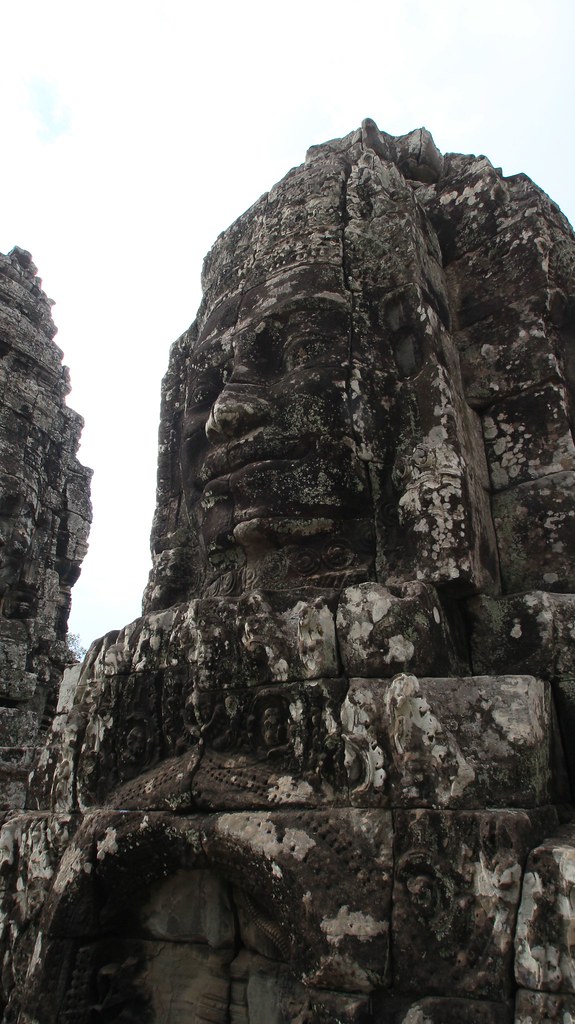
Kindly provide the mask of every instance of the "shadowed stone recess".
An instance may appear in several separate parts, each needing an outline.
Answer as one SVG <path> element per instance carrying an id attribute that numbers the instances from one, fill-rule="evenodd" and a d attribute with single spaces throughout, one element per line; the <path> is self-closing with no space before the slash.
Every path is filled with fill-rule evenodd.
<path id="1" fill-rule="evenodd" d="M 202 302 L 195 322 L 174 344 L 162 390 L 157 501 L 151 537 L 153 564 L 140 618 L 92 644 L 74 690 L 66 690 L 30 781 L 26 810 L 8 819 L 0 836 L 2 892 L 5 1020 L 17 1024 L 144 1022 L 155 1024 L 523 1024 L 575 1020 L 572 782 L 575 778 L 574 528 L 575 237 L 556 205 L 523 174 L 506 177 L 484 157 L 440 153 L 426 128 L 393 138 L 367 119 L 357 132 L 318 146 L 217 239 L 204 263 Z"/>

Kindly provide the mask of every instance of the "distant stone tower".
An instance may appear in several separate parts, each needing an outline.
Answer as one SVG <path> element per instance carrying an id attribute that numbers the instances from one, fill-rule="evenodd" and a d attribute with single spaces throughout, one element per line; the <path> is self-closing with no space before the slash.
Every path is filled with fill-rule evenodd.
<path id="1" fill-rule="evenodd" d="M 24 805 L 26 782 L 35 749 L 43 743 L 43 729 L 53 717 L 58 689 L 67 656 L 66 637 L 71 588 L 79 576 L 81 563 L 86 552 L 91 513 L 89 486 L 91 474 L 76 458 L 82 424 L 82 418 L 64 404 L 69 389 L 68 369 L 62 365 L 62 353 L 53 341 L 56 330 L 51 315 L 51 302 L 44 293 L 29 252 L 16 247 L 6 256 L 0 253 L 0 808 L 16 808 Z"/>

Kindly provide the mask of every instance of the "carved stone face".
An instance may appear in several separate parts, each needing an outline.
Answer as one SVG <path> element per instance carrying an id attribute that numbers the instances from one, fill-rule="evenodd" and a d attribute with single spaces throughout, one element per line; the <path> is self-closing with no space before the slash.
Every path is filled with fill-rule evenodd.
<path id="1" fill-rule="evenodd" d="M 195 596 L 227 596 L 248 591 L 343 586 L 375 578 L 386 584 L 418 579 L 466 593 L 494 584 L 498 573 L 493 528 L 486 494 L 487 474 L 480 424 L 465 402 L 455 346 L 451 333 L 441 251 L 430 225 L 423 221 L 411 188 L 397 170 L 363 157 L 358 160 L 342 193 L 343 163 L 299 170 L 281 208 L 285 237 L 278 234 L 274 204 L 259 202 L 240 220 L 241 242 L 226 252 L 225 275 L 241 281 L 241 289 L 228 295 L 222 286 L 219 245 L 208 261 L 205 305 L 188 339 L 183 417 L 180 433 L 179 466 L 191 532 L 199 550 Z M 319 229 L 316 193 L 325 201 L 325 236 L 334 245 L 323 263 L 314 252 Z M 258 253 L 274 244 L 273 268 Z M 404 230 L 410 222 L 417 238 Z"/>
<path id="2" fill-rule="evenodd" d="M 189 367 L 182 459 L 183 480 L 188 511 L 200 534 L 209 579 L 237 569 L 244 572 L 241 589 L 246 589 L 245 573 L 251 573 L 252 582 L 264 576 L 297 583 L 311 577 L 325 582 L 351 567 L 364 568 L 370 556 L 362 531 L 369 491 L 366 467 L 356 455 L 348 396 L 350 324 L 345 296 L 313 300 L 311 310 L 304 300 L 274 304 L 273 315 L 261 319 L 257 310 L 242 323 L 230 341 L 214 332 L 194 345 Z"/>

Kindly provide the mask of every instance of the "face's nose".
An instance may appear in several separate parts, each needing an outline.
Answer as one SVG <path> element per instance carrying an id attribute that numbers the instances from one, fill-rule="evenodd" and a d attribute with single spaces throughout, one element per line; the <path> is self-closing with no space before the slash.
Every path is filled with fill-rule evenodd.
<path id="1" fill-rule="evenodd" d="M 252 388 L 234 388 L 228 386 L 219 396 L 212 408 L 205 426 L 205 433 L 210 441 L 218 441 L 239 438 L 263 423 L 269 421 L 271 410 L 271 403 L 262 395 L 252 392 Z"/>

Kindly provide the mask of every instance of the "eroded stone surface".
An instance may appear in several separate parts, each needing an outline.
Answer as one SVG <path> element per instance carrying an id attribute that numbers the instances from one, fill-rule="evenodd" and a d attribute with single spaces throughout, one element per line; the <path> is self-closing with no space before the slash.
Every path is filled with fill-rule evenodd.
<path id="1" fill-rule="evenodd" d="M 337 634 L 344 672 L 349 676 L 392 676 L 402 671 L 409 671 L 419 675 L 441 674 L 465 665 L 465 656 L 452 631 L 448 620 L 433 587 L 417 583 L 406 583 L 390 589 L 374 583 L 366 583 L 346 589 L 341 595 L 337 615 Z"/>
<path id="2" fill-rule="evenodd" d="M 544 591 L 531 591 L 524 593 L 495 598 L 482 596 L 471 600 L 468 604 L 471 620 L 471 657 L 475 671 L 484 671 L 489 666 L 503 672 L 512 670 L 531 673 L 549 679 L 568 677 L 575 673 L 574 650 L 575 595 L 548 593 Z"/>
<path id="3" fill-rule="evenodd" d="M 252 813 L 180 818 L 155 813 L 98 813 L 88 816 L 64 855 L 45 910 L 37 947 L 54 947 L 55 937 L 76 936 L 66 969 L 69 980 L 66 993 L 55 991 L 38 1015 L 41 1022 L 76 1013 L 76 1020 L 84 1020 L 98 992 L 110 992 L 104 980 L 108 978 L 133 1012 L 152 1008 L 152 1020 L 164 1020 L 171 987 L 180 1013 L 190 1013 L 193 1001 L 209 1003 L 219 992 L 221 1020 L 225 1022 L 231 1000 L 245 1007 L 256 998 L 242 983 L 254 971 L 266 979 L 267 996 L 247 1020 L 255 1019 L 269 1000 L 299 1000 L 300 1010 L 316 999 L 315 987 L 339 990 L 350 1022 L 357 992 L 386 982 L 391 891 L 391 815 L 347 810 L 328 814 Z M 30 999 L 37 998 L 43 977 L 32 964 Z M 86 945 L 86 936 L 96 933 L 98 920 L 112 937 Z M 311 988 L 290 980 L 286 958 Z M 238 922 L 245 954 L 241 965 L 231 966 L 238 953 Z M 320 902 L 313 897 L 318 885 L 324 894 Z M 122 963 L 135 966 L 126 974 L 119 969 Z M 159 976 L 152 965 L 158 961 L 164 965 Z M 277 1021 L 290 1020 L 278 1009 Z M 114 971 L 103 969 L 109 962 L 117 965 Z"/>
<path id="4" fill-rule="evenodd" d="M 538 806 L 550 800 L 551 761 L 550 756 L 550 689 L 541 681 L 527 676 L 423 678 L 401 673 L 392 680 L 352 679 L 342 713 L 346 765 L 352 802 L 400 807 L 477 808 L 488 806 Z"/>
<path id="5" fill-rule="evenodd" d="M 493 496 L 493 510 L 499 541 L 500 561 L 504 591 L 511 592 L 541 588 L 553 592 L 570 592 L 575 590 L 575 516 L 573 505 L 574 473 L 570 471 L 551 474 L 538 479 L 520 484 L 516 487 Z"/>
<path id="6" fill-rule="evenodd" d="M 424 988 L 428 993 L 470 995 L 476 998 L 498 999 L 513 992 L 512 970 L 515 922 L 520 899 L 524 859 L 539 837 L 548 833 L 554 822 L 553 813 L 516 811 L 446 812 L 420 810 L 395 812 L 396 849 L 392 931 L 395 983 L 401 991 L 419 993 Z"/>
<path id="7" fill-rule="evenodd" d="M 382 1003 L 381 1018 L 387 1024 L 510 1024 L 513 1020 L 513 1009 L 511 1001 L 505 1003 L 483 1000 L 467 999 L 453 996 L 451 997 L 430 997 L 412 1002 L 400 999 L 395 1001 Z M 377 1001 L 373 1012 L 378 1013 Z"/>

